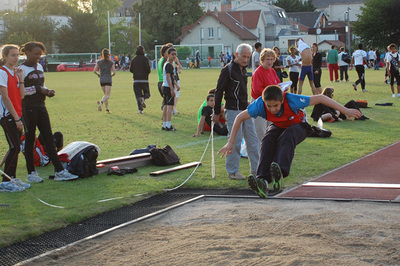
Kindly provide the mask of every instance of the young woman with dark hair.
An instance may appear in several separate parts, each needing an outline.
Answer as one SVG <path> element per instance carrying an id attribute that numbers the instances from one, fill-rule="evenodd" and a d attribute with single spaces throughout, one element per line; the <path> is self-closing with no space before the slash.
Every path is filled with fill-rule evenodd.
<path id="1" fill-rule="evenodd" d="M 99 111 L 102 111 L 102 104 L 104 103 L 107 113 L 111 113 L 108 107 L 108 101 L 110 97 L 111 90 L 112 84 L 112 76 L 116 75 L 115 65 L 111 59 L 109 50 L 107 49 L 103 49 L 102 51 L 102 55 L 101 59 L 97 62 L 95 67 L 93 71 L 100 79 L 100 84 L 103 91 L 104 95 L 100 101 L 97 101 Z"/>
<path id="2" fill-rule="evenodd" d="M 31 88 L 37 92 L 31 95 L 26 95 L 22 101 L 22 108 L 23 118 L 25 125 L 25 156 L 28 173 L 27 181 L 35 183 L 43 182 L 43 180 L 39 175 L 35 168 L 34 163 L 33 152 L 35 141 L 35 135 L 36 127 L 38 128 L 42 136 L 47 149 L 48 155 L 53 163 L 56 171 L 54 181 L 62 181 L 75 179 L 79 177 L 70 173 L 62 165 L 57 154 L 55 146 L 49 116 L 45 104 L 46 96 L 51 97 L 55 96 L 55 91 L 46 88 L 44 82 L 44 77 L 43 67 L 38 63 L 41 57 L 46 51 L 45 46 L 40 42 L 28 42 L 21 47 L 21 51 L 27 58 L 20 67 L 23 72 L 24 81 L 26 89 Z"/>
<path id="3" fill-rule="evenodd" d="M 21 120 L 22 112 L 21 100 L 25 94 L 22 70 L 15 68 L 18 62 L 19 56 L 19 47 L 15 45 L 3 45 L 1 48 L 0 71 L 0 123 L 4 131 L 6 139 L 9 145 L 9 150 L 6 155 L 4 172 L 8 177 L 4 175 L 1 183 L 0 184 L 0 192 L 18 192 L 30 187 L 30 185 L 24 183 L 19 179 L 16 178 L 16 171 L 18 160 L 18 155 L 20 151 L 20 143 L 21 133 L 23 129 L 23 124 Z"/>

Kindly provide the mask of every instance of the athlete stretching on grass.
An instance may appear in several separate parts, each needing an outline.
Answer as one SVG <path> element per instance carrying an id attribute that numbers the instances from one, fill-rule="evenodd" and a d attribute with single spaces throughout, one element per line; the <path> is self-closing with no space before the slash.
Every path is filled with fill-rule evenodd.
<path id="1" fill-rule="evenodd" d="M 280 87 L 276 85 L 270 85 L 263 91 L 263 95 L 237 116 L 233 125 L 229 139 L 226 145 L 217 152 L 223 156 L 231 154 L 235 144 L 235 137 L 239 130 L 242 123 L 252 117 L 255 118 L 260 116 L 273 123 L 268 127 L 265 135 L 261 143 L 260 152 L 260 158 L 258 163 L 257 176 L 250 175 L 248 179 L 249 186 L 262 198 L 266 198 L 269 192 L 272 195 L 279 193 L 282 189 L 282 178 L 289 175 L 291 164 L 293 159 L 296 146 L 302 142 L 311 132 L 311 127 L 306 121 L 306 116 L 302 109 L 310 105 L 320 104 L 320 103 L 338 110 L 351 119 L 354 117 L 358 118 L 362 115 L 358 110 L 346 108 L 335 101 L 324 95 L 305 96 L 288 93 L 283 93 Z M 268 191 L 268 184 L 272 184 L 273 190 Z"/>

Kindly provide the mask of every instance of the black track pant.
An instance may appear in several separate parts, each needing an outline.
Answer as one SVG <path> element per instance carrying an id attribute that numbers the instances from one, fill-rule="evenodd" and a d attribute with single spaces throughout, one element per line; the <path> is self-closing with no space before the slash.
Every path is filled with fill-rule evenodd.
<path id="1" fill-rule="evenodd" d="M 46 107 L 23 107 L 23 118 L 26 126 L 25 131 L 25 156 L 28 173 L 35 171 L 34 163 L 33 152 L 35 141 L 35 135 L 36 127 L 39 129 L 41 137 L 46 148 L 47 153 L 55 168 L 56 172 L 62 171 L 64 169 L 60 161 L 55 148 L 54 141 L 49 116 Z"/>
<path id="2" fill-rule="evenodd" d="M 0 121 L 1 126 L 2 126 L 9 146 L 9 150 L 5 162 L 4 172 L 11 177 L 16 177 L 16 171 L 18 160 L 18 155 L 20 151 L 20 146 L 21 132 L 18 131 L 14 119 L 11 114 L 6 117 L 3 117 Z M 3 181 L 8 181 L 10 180 L 3 175 Z"/>
<path id="3" fill-rule="evenodd" d="M 356 65 L 355 67 L 359 78 L 355 83 L 357 86 L 360 82 L 361 84 L 361 86 L 364 91 L 365 87 L 365 69 L 363 65 Z"/>

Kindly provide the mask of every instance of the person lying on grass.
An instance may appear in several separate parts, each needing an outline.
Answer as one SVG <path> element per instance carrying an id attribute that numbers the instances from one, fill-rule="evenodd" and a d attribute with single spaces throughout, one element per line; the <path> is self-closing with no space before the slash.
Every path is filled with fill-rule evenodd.
<path id="1" fill-rule="evenodd" d="M 236 118 L 234 122 L 231 134 L 226 145 L 221 148 L 218 153 L 222 157 L 230 154 L 234 146 L 234 140 L 242 122 L 248 119 L 260 116 L 273 123 L 268 127 L 260 147 L 260 156 L 257 171 L 257 176 L 250 175 L 248 178 L 248 184 L 253 191 L 262 198 L 266 198 L 268 194 L 275 195 L 282 191 L 282 178 L 289 176 L 291 164 L 294 156 L 296 146 L 302 142 L 311 132 L 311 126 L 307 123 L 304 108 L 310 105 L 322 104 L 338 110 L 345 115 L 351 120 L 354 118 L 360 118 L 361 114 L 358 110 L 346 108 L 332 99 L 324 95 L 304 96 L 283 92 L 279 86 L 275 85 L 269 85 L 263 92 L 262 96 L 248 106 L 247 110 L 242 111 Z M 268 190 L 268 184 L 272 184 L 272 190 Z"/>

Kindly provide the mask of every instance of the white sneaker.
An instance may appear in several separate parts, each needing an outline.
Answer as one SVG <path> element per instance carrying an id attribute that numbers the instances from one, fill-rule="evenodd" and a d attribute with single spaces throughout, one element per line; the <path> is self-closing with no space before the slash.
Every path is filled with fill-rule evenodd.
<path id="1" fill-rule="evenodd" d="M 8 182 L 4 182 L 0 183 L 0 192 L 19 192 L 25 190 L 25 188 L 23 187 L 21 187 L 14 183 L 10 181 L 6 181 Z"/>
<path id="2" fill-rule="evenodd" d="M 44 180 L 40 177 L 38 172 L 36 171 L 34 171 L 30 173 L 26 179 L 26 182 L 33 183 L 42 183 L 43 181 Z"/>
<path id="3" fill-rule="evenodd" d="M 39 175 L 37 171 L 35 171 L 31 172 L 31 173 L 27 175 L 27 182 L 32 183 L 39 183 L 43 182 L 43 180 Z"/>
<path id="4" fill-rule="evenodd" d="M 69 171 L 65 169 L 59 172 L 55 173 L 55 177 L 54 180 L 57 181 L 64 181 L 73 180 L 78 178 L 79 177 L 68 172 Z"/>
<path id="5" fill-rule="evenodd" d="M 396 94 L 393 94 L 392 97 L 395 98 L 396 98 Z"/>
<path id="6" fill-rule="evenodd" d="M 398 92 L 397 97 L 400 97 L 400 93 L 399 94 Z"/>
<path id="7" fill-rule="evenodd" d="M 25 188 L 26 190 L 26 188 L 30 188 L 31 186 L 31 184 L 28 184 L 23 182 L 18 178 L 14 178 L 13 180 L 21 186 Z"/>

